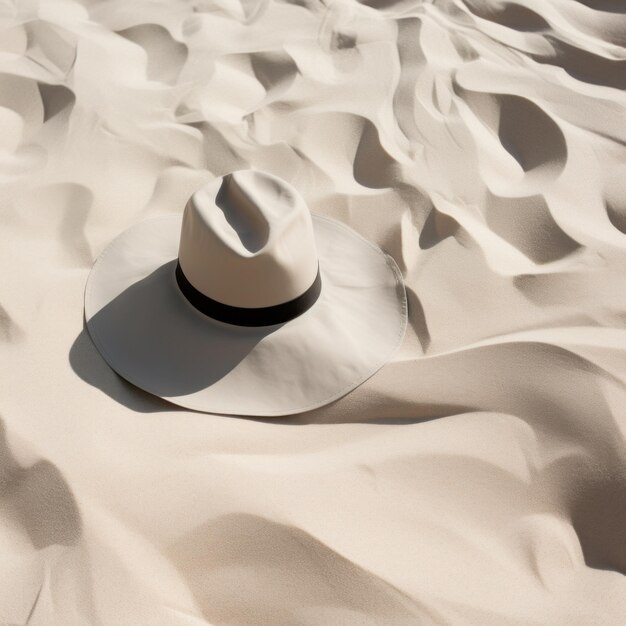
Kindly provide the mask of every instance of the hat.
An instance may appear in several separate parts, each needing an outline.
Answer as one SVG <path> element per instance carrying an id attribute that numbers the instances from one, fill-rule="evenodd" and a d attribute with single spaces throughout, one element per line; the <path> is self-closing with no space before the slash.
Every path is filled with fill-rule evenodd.
<path id="1" fill-rule="evenodd" d="M 188 409 L 221 414 L 276 416 L 303 412 L 330 403 L 360 385 L 388 361 L 401 342 L 406 328 L 406 295 L 400 273 L 393 259 L 342 223 L 310 213 L 302 197 L 291 185 L 273 175 L 244 169 L 216 179 L 192 195 L 182 215 L 159 216 L 132 226 L 109 244 L 92 267 L 85 290 L 85 314 L 88 331 L 101 355 L 119 375 L 142 389 Z"/>

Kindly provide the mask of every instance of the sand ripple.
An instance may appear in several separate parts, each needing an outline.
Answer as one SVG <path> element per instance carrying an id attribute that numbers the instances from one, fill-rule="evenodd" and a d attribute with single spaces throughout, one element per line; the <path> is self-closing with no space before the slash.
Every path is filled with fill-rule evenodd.
<path id="1" fill-rule="evenodd" d="M 0 547 L 0 623 L 58 624 L 621 624 L 626 613 L 626 296 L 626 11 L 622 0 L 273 0 L 45 0 L 0 2 L 0 350 Z M 206 180 L 243 166 L 265 169 L 287 179 L 302 192 L 312 209 L 346 222 L 394 256 L 405 277 L 410 307 L 407 339 L 395 359 L 364 385 L 332 406 L 281 420 L 247 420 L 188 413 L 132 388 L 108 369 L 82 329 L 83 287 L 90 265 L 108 241 L 129 225 L 150 216 L 180 212 L 189 195 Z"/>

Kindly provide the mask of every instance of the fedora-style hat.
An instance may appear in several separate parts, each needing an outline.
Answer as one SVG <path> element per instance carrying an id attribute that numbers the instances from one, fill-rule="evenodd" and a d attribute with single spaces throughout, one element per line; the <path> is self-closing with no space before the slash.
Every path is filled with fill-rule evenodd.
<path id="1" fill-rule="evenodd" d="M 216 179 L 192 195 L 182 215 L 153 218 L 129 228 L 108 245 L 92 268 L 85 291 L 85 314 L 88 331 L 101 355 L 118 374 L 142 389 L 187 408 L 210 413 L 267 416 L 294 414 L 317 408 L 343 396 L 374 374 L 392 355 L 402 340 L 406 326 L 406 297 L 401 275 L 393 259 L 342 223 L 310 213 L 300 194 L 289 184 L 275 176 L 246 169 Z"/>

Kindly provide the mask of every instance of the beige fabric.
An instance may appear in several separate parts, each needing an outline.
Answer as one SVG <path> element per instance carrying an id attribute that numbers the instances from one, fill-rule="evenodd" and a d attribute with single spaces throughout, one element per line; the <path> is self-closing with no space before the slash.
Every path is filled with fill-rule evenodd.
<path id="1" fill-rule="evenodd" d="M 401 276 L 393 260 L 345 226 L 327 218 L 316 216 L 313 221 L 323 288 L 319 298 L 309 311 L 285 324 L 259 328 L 244 328 L 216 322 L 195 309 L 180 292 L 174 278 L 180 217 L 157 218 L 136 225 L 115 239 L 99 258 L 90 275 L 84 296 L 88 331 L 103 356 L 119 374 L 142 389 L 191 409 L 224 414 L 274 416 L 302 412 L 327 404 L 351 391 L 378 370 L 392 355 L 402 340 L 406 325 L 406 299 Z"/>
<path id="2" fill-rule="evenodd" d="M 179 256 L 182 269 L 193 286 L 207 296 L 227 305 L 253 308 L 271 306 L 292 300 L 303 293 L 312 283 L 317 273 L 318 263 L 310 214 L 303 199 L 291 185 L 271 174 L 249 170 L 243 170 L 219 177 L 193 194 L 185 209 L 180 239 Z"/>

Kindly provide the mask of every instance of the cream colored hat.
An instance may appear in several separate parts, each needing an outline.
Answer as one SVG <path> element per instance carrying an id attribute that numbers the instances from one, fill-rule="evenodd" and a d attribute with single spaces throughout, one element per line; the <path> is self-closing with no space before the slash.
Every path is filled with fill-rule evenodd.
<path id="1" fill-rule="evenodd" d="M 343 396 L 374 374 L 394 354 L 406 329 L 406 295 L 399 270 L 391 258 L 342 223 L 310 213 L 303 199 L 291 185 L 272 175 L 247 169 L 216 179 L 192 195 L 182 216 L 155 217 L 123 232 L 101 253 L 89 276 L 84 297 L 87 328 L 100 353 L 118 374 L 142 389 L 189 409 L 222 414 L 273 416 L 292 414 L 314 409 Z"/>

